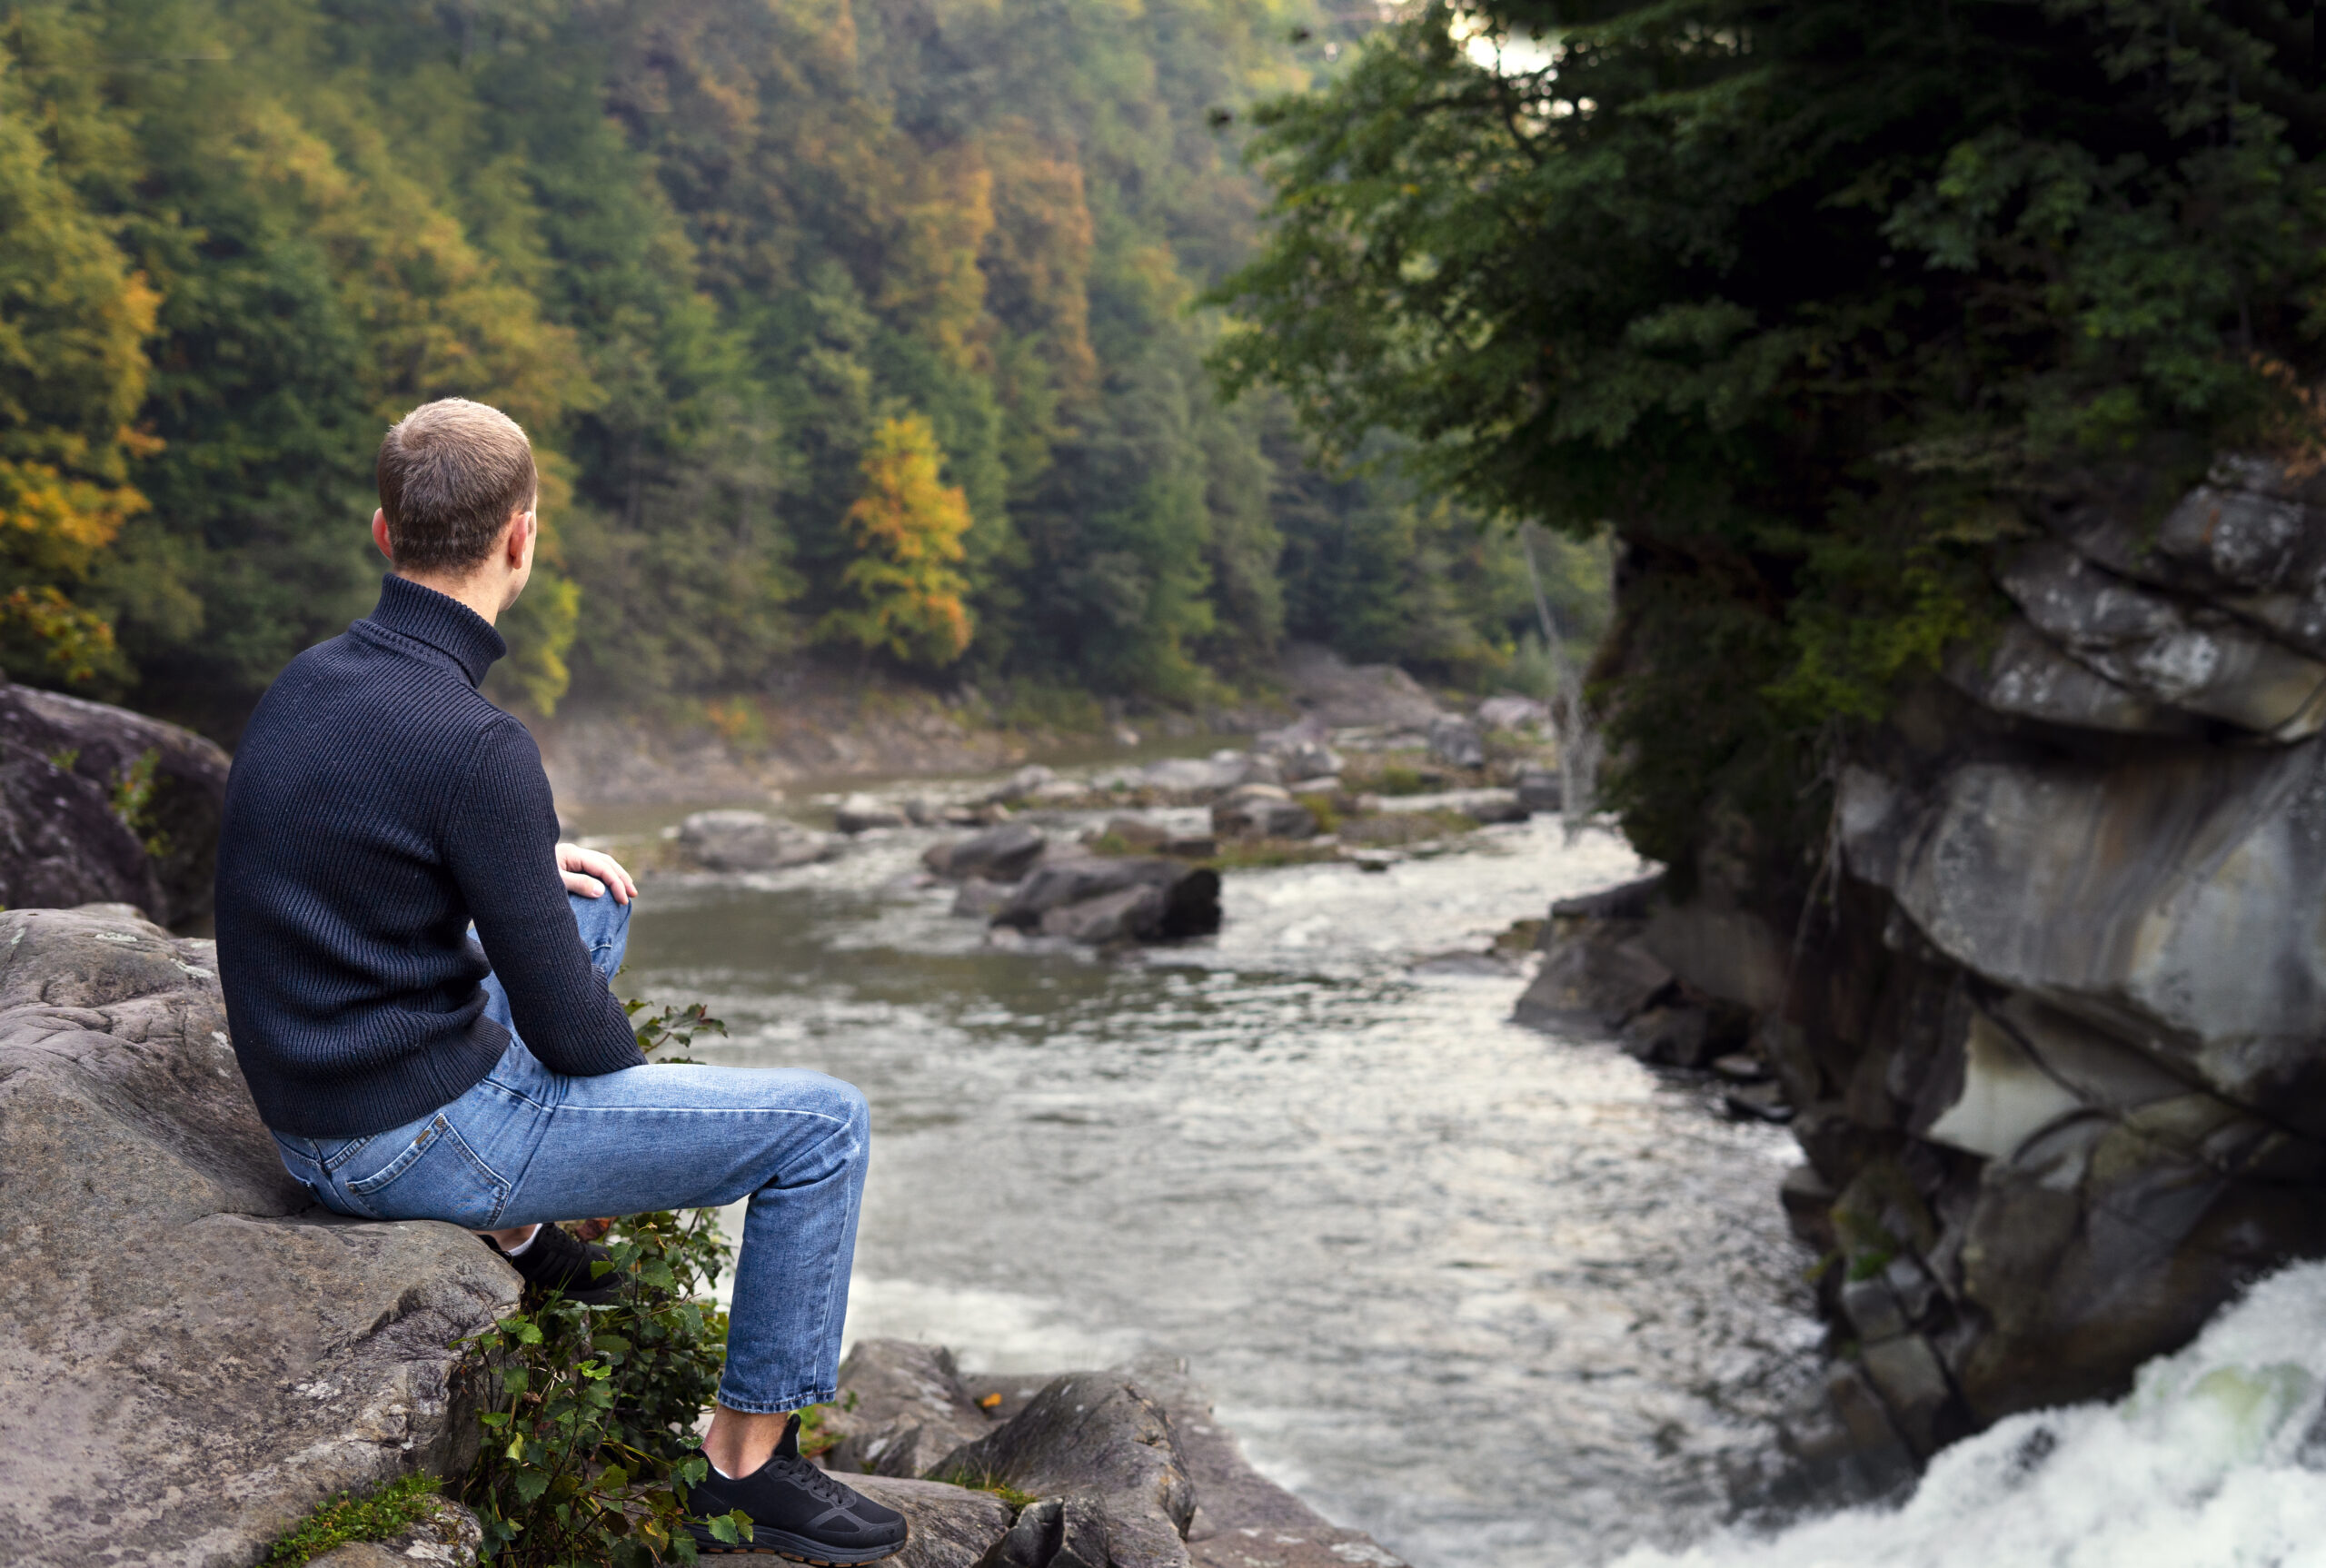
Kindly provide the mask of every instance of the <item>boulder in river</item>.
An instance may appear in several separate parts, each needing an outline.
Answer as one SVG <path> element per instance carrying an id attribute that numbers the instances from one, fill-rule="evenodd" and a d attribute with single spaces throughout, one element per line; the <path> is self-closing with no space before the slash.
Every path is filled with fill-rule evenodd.
<path id="1" fill-rule="evenodd" d="M 1287 749 L 1280 754 L 1283 773 L 1287 779 L 1310 779 L 1336 778 L 1344 770 L 1345 760 L 1328 746 L 1320 742 L 1302 742 Z"/>
<path id="2" fill-rule="evenodd" d="M 1039 929 L 1040 934 L 1095 947 L 1160 936 L 1168 904 L 1163 888 L 1153 885 L 1138 885 L 1050 909 L 1043 914 Z"/>
<path id="3" fill-rule="evenodd" d="M 819 833 L 767 813 L 744 809 L 718 809 L 695 812 L 682 821 L 677 839 L 681 851 L 701 868 L 721 872 L 750 872 L 776 870 L 830 859 L 841 852 L 843 841 L 832 835 Z"/>
<path id="4" fill-rule="evenodd" d="M 283 1169 L 235 1067 L 209 942 L 176 939 L 119 906 L 0 914 L 0 1534 L 13 1563 L 76 1568 L 94 1563 L 225 1568 L 257 1562 L 272 1541 L 334 1492 L 370 1486 L 416 1466 L 457 1474 L 474 1450 L 474 1424 L 458 1408 L 450 1379 L 456 1340 L 487 1327 L 518 1300 L 516 1273 L 458 1227 L 431 1223 L 357 1224 L 323 1213 Z"/>
<path id="5" fill-rule="evenodd" d="M 1469 719 L 1449 715 L 1441 715 L 1431 721 L 1427 733 L 1428 750 L 1433 759 L 1449 767 L 1469 769 L 1483 768 L 1486 759 L 1483 738 L 1476 723 Z"/>
<path id="6" fill-rule="evenodd" d="M 0 676 L 0 908 L 70 907 L 91 902 L 129 903 L 165 925 L 175 926 L 210 912 L 229 758 L 217 746 L 190 731 L 125 710 L 5 682 Z"/>
<path id="7" fill-rule="evenodd" d="M 1082 856 L 1045 863 L 1029 875 L 994 919 L 996 924 L 1029 931 L 1039 929 L 1051 912 L 1138 888 L 1154 888 L 1164 901 L 1151 929 L 1137 933 L 1139 937 L 1168 938 L 1208 934 L 1219 928 L 1218 876 L 1211 869 L 1165 858 L 1115 858 Z"/>
<path id="8" fill-rule="evenodd" d="M 1221 838 L 1305 839 L 1316 836 L 1320 827 L 1315 813 L 1278 786 L 1252 784 L 1239 787 L 1210 810 L 1214 831 Z"/>
<path id="9" fill-rule="evenodd" d="M 1048 839 L 1039 829 L 1020 822 L 1004 823 L 971 837 L 934 845 L 922 857 L 924 866 L 937 874 L 958 878 L 979 878 L 996 882 L 1015 882 L 1042 857 Z"/>
<path id="10" fill-rule="evenodd" d="M 909 819 L 906 813 L 899 805 L 863 792 L 855 792 L 844 797 L 835 809 L 835 826 L 839 831 L 851 836 L 876 829 L 900 828 L 907 825 Z"/>
<path id="11" fill-rule="evenodd" d="M 1013 806 L 1024 801 L 1040 789 L 1058 781 L 1058 776 L 1052 769 L 1038 764 L 1029 764 L 1019 769 L 1007 780 L 988 793 L 986 799 L 990 804 Z"/>
<path id="12" fill-rule="evenodd" d="M 1516 779 L 1514 793 L 1517 805 L 1530 813 L 1560 811 L 1564 807 L 1564 777 L 1558 769 L 1536 766 L 1522 769 Z"/>

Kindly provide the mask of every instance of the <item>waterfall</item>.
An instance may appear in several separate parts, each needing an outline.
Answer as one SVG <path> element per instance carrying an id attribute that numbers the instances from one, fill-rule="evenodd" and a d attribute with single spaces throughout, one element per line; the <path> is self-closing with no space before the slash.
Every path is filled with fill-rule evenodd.
<path id="1" fill-rule="evenodd" d="M 2145 1365 L 2124 1399 L 2017 1414 L 1938 1454 L 1909 1499 L 1894 1508 L 1860 1508 L 1794 1524 L 1773 1535 L 1723 1534 L 1675 1554 L 1640 1548 L 1618 1559 L 1615 1568 L 2279 1568 L 2326 1564 L 2326 1263 L 2289 1267 L 2222 1310 L 2189 1347 Z"/>

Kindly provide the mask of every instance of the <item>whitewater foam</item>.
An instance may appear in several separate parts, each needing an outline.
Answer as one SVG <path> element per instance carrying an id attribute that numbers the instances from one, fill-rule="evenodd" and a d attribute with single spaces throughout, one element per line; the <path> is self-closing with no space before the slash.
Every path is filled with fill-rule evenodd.
<path id="1" fill-rule="evenodd" d="M 1618 1559 L 1615 1568 L 2313 1568 L 2326 1558 L 2326 1265 L 2301 1265 L 2271 1276 L 2221 1313 L 2190 1347 L 2144 1365 L 2124 1400 L 2017 1415 L 1939 1454 L 1902 1507 L 1856 1509 L 1797 1524 L 1772 1536 L 1722 1535 L 1675 1554 L 1639 1548 Z"/>

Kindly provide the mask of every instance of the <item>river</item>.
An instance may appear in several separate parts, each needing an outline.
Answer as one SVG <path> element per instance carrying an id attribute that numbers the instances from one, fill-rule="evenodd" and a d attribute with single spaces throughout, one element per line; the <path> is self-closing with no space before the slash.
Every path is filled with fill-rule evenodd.
<path id="1" fill-rule="evenodd" d="M 1339 864 L 1231 873 L 1218 938 L 1120 960 L 988 950 L 976 923 L 949 917 L 950 888 L 910 886 L 928 832 L 872 835 L 840 861 L 769 877 L 652 878 L 639 908 L 624 987 L 661 1000 L 707 999 L 733 1033 L 692 1047 L 705 1060 L 819 1067 L 860 1086 L 871 1102 L 876 1138 L 848 1332 L 949 1344 L 968 1368 L 1036 1374 L 1165 1351 L 1186 1356 L 1257 1465 L 1337 1521 L 1365 1529 L 1420 1568 L 1528 1568 L 1601 1562 L 1634 1544 L 1694 1541 L 1726 1517 L 1730 1478 L 1767 1462 L 1769 1421 L 1808 1367 L 1819 1334 L 1774 1194 L 1794 1149 L 1782 1129 L 1725 1120 L 1706 1087 L 1663 1080 L 1604 1042 L 1551 1037 L 1508 1022 L 1520 977 L 1416 972 L 1430 955 L 1471 949 L 1558 898 L 1638 875 L 1635 854 L 1605 831 L 1568 847 L 1554 823 L 1485 832 L 1474 851 L 1367 873 Z"/>

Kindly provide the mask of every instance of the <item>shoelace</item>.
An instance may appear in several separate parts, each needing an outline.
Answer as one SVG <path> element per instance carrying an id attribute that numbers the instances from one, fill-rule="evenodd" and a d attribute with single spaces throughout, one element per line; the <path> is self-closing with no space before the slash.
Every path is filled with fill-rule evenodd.
<path id="1" fill-rule="evenodd" d="M 853 1504 L 861 1500 L 860 1495 L 824 1471 L 805 1459 L 780 1459 L 773 1462 L 783 1465 L 790 1479 L 820 1501 L 828 1504 L 848 1507 L 853 1517 Z"/>

